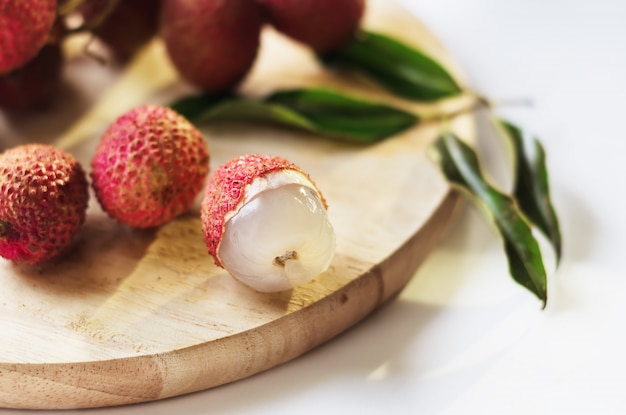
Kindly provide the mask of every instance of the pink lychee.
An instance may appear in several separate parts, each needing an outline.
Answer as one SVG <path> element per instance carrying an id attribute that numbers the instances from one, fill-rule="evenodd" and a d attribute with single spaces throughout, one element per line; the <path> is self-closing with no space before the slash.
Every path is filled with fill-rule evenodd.
<path id="1" fill-rule="evenodd" d="M 185 118 L 170 108 L 154 105 L 144 105 L 133 109 L 122 115 L 109 127 L 101 138 L 92 160 L 92 184 L 98 200 L 104 211 L 121 223 L 137 228 L 156 227 L 168 222 L 188 210 L 202 189 L 209 170 L 209 148 L 200 132 Z"/>
<path id="2" fill-rule="evenodd" d="M 36 264 L 47 261 L 57 256 L 71 245 L 85 220 L 88 197 L 88 185 L 85 172 L 73 156 L 59 149 L 43 144 L 28 144 L 9 149 L 0 155 L 0 256 L 15 262 Z"/>
<path id="3" fill-rule="evenodd" d="M 163 0 L 160 23 L 160 32 L 165 43 L 169 57 L 183 78 L 195 86 L 210 92 L 223 92 L 233 89 L 245 76 L 251 68 L 255 60 L 259 46 L 261 28 L 264 21 L 260 6 L 252 0 L 198 0 L 194 1 L 180 0 Z"/>
<path id="4" fill-rule="evenodd" d="M 0 0 L 0 75 L 5 74 L 23 66 L 34 57 L 45 44 L 56 17 L 57 0 Z"/>
<path id="5" fill-rule="evenodd" d="M 319 53 L 326 53 L 331 52 L 339 48 L 353 36 L 359 27 L 365 6 L 364 0 L 257 0 L 263 7 L 271 24 L 282 33 L 309 46 Z"/>

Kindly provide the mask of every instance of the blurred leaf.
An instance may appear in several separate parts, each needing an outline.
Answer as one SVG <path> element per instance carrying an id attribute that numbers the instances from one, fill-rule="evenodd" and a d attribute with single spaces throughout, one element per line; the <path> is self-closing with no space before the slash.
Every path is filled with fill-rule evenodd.
<path id="1" fill-rule="evenodd" d="M 513 145 L 515 172 L 513 193 L 516 198 L 521 209 L 528 218 L 551 241 L 558 263 L 562 253 L 562 242 L 558 218 L 550 198 L 545 150 L 538 139 L 527 134 L 518 127 L 503 119 L 495 119 L 496 127 Z"/>
<path id="2" fill-rule="evenodd" d="M 379 140 L 391 136 L 415 125 L 418 121 L 418 117 L 413 114 L 387 105 L 374 103 L 340 94 L 336 92 L 324 89 L 299 89 L 301 90 L 282 91 L 269 96 L 265 102 L 288 108 L 296 113 L 301 115 L 314 124 L 317 132 L 323 134 L 365 143 Z"/>
<path id="3" fill-rule="evenodd" d="M 508 261 L 510 273 L 513 279 L 537 296 L 545 306 L 547 299 L 547 279 L 539 246 L 532 233 L 531 227 L 519 209 L 515 199 L 498 191 L 485 180 L 481 172 L 479 161 L 474 151 L 450 132 L 445 132 L 431 147 L 431 154 L 438 163 L 442 172 L 449 182 L 458 188 L 484 212 L 488 220 L 493 222 L 502 238 L 505 252 Z"/>
<path id="4" fill-rule="evenodd" d="M 169 107 L 185 117 L 190 121 L 193 122 L 209 109 L 222 102 L 228 99 L 232 99 L 233 95 L 216 95 L 208 93 L 201 94 L 186 96 L 170 104 Z"/>
<path id="5" fill-rule="evenodd" d="M 328 55 L 320 56 L 321 60 L 330 66 L 347 67 L 364 73 L 382 86 L 395 94 L 412 100 L 423 101 L 432 101 L 453 96 L 461 93 L 462 89 L 444 67 L 432 58 L 420 51 L 383 34 L 368 31 L 364 31 L 341 49 Z"/>
<path id="6" fill-rule="evenodd" d="M 183 102 L 179 101 L 171 106 L 193 122 L 197 123 L 221 120 L 239 120 L 269 122 L 315 133 L 324 136 L 359 143 L 369 143 L 378 141 L 410 128 L 418 122 L 418 117 L 408 112 L 389 106 L 351 97 L 327 89 L 299 89 L 278 92 L 262 100 L 253 100 L 242 98 L 228 98 L 221 100 L 211 96 L 200 96 L 188 98 Z"/>

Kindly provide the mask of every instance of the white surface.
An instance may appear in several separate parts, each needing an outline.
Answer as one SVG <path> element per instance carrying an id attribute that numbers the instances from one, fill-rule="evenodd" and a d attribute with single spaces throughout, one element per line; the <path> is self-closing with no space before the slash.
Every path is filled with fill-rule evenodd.
<path id="1" fill-rule="evenodd" d="M 621 0 L 574 1 L 558 0 L 414 0 L 403 0 L 435 32 L 468 73 L 473 87 L 493 99 L 530 98 L 535 104 L 533 109 L 509 108 L 501 113 L 538 134 L 547 148 L 554 202 L 560 215 L 565 247 L 563 266 L 550 276 L 550 300 L 546 309 L 510 279 L 497 238 L 472 208 L 465 209 L 447 238 L 422 267 L 401 297 L 350 331 L 318 349 L 294 361 L 260 375 L 216 389 L 154 403 L 90 411 L 66 411 L 70 414 L 126 415 L 137 414 L 317 414 L 332 413 L 389 414 L 626 414 L 626 329 L 626 273 L 623 263 L 626 229 L 626 193 L 623 181 L 626 177 L 626 132 L 623 97 L 626 92 L 626 3 Z M 0 409 L 1 414 L 15 415 L 27 412 Z"/>

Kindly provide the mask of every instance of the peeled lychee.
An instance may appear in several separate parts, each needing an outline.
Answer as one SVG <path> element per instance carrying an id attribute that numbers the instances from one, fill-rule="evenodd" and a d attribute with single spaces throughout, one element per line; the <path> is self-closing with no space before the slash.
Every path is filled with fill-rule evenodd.
<path id="1" fill-rule="evenodd" d="M 112 50 L 116 58 L 123 62 L 130 59 L 157 34 L 161 0 L 126 0 L 122 1 L 106 0 L 84 2 L 79 9 L 85 20 L 85 25 Z"/>
<path id="2" fill-rule="evenodd" d="M 56 17 L 57 0 L 0 0 L 0 75 L 5 74 L 23 66 L 36 55 L 45 44 Z"/>
<path id="3" fill-rule="evenodd" d="M 261 28 L 263 23 L 263 16 L 259 5 L 254 0 L 198 0 L 194 1 L 180 0 L 163 0 L 160 24 L 160 32 L 167 48 L 168 55 L 180 74 L 189 82 L 202 89 L 211 92 L 223 92 L 233 89 L 245 76 L 251 68 L 255 60 L 259 46 Z"/>
<path id="4" fill-rule="evenodd" d="M 276 29 L 290 37 L 305 44 L 322 54 L 334 51 L 350 40 L 359 27 L 364 11 L 364 0 L 257 0 L 266 10 L 268 20 Z"/>
<path id="5" fill-rule="evenodd" d="M 278 157 L 255 155 L 248 155 L 236 158 L 219 167 L 211 177 L 206 189 L 201 212 L 203 231 L 209 254 L 214 258 L 216 264 L 224 268 L 234 277 L 243 283 L 260 292 L 275 292 L 290 289 L 308 282 L 327 269 L 334 255 L 335 245 L 335 234 L 326 214 L 326 203 L 322 195 L 310 178 L 291 162 Z"/>
<path id="6" fill-rule="evenodd" d="M 104 211 L 121 223 L 137 228 L 156 227 L 168 222 L 188 210 L 201 190 L 209 170 L 209 149 L 200 132 L 186 119 L 171 109 L 155 105 L 144 105 L 129 111 L 117 119 L 106 131 L 99 142 L 92 160 L 92 183 L 96 196 Z"/>
<path id="7" fill-rule="evenodd" d="M 85 219 L 88 200 L 88 185 L 85 173 L 80 165 L 70 154 L 48 145 L 40 144 L 29 144 L 9 149 L 0 155 L 0 256 L 18 263 L 41 263 L 54 258 L 70 246 L 78 233 Z"/>
<path id="8" fill-rule="evenodd" d="M 21 68 L 0 77 L 0 108 L 19 111 L 42 109 L 51 102 L 60 88 L 62 77 L 62 68 L 64 60 L 60 46 L 58 44 L 44 46 L 37 56 Z"/>

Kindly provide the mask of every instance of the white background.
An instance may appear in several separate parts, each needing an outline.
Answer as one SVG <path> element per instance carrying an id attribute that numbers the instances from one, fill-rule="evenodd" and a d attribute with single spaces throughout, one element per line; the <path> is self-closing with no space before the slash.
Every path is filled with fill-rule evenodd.
<path id="1" fill-rule="evenodd" d="M 154 414 L 318 414 L 329 413 L 390 414 L 626 414 L 626 272 L 623 262 L 626 251 L 626 186 L 626 3 L 622 0 L 577 1 L 573 0 L 403 0 L 435 33 L 467 73 L 473 87 L 495 100 L 532 99 L 533 108 L 503 108 L 501 113 L 539 135 L 547 150 L 554 202 L 559 213 L 564 239 L 564 259 L 559 270 L 550 273 L 550 301 L 543 312 L 535 299 L 510 279 L 497 237 L 470 206 L 463 211 L 447 237 L 422 266 L 401 297 L 343 335 L 296 360 L 246 380 L 203 392 L 153 403 L 98 410 L 67 412 L 109 415 Z M 20 411 L 0 410 L 8 415 L 24 413 Z"/>

